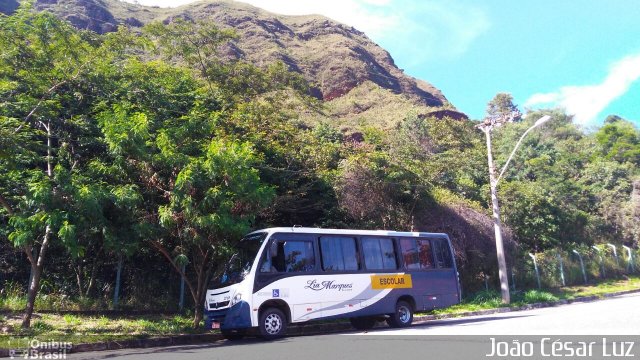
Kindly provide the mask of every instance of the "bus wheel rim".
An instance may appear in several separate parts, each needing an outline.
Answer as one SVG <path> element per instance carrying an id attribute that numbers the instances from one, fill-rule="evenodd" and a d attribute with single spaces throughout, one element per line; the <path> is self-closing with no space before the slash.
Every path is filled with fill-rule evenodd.
<path id="1" fill-rule="evenodd" d="M 404 306 L 400 306 L 398 310 L 399 315 L 399 319 L 402 323 L 406 323 L 409 321 L 410 317 L 410 312 L 408 308 Z"/>
<path id="2" fill-rule="evenodd" d="M 269 314 L 265 319 L 265 330 L 270 334 L 275 334 L 279 332 L 281 330 L 282 326 L 282 321 L 280 317 L 278 315 L 274 314 Z"/>

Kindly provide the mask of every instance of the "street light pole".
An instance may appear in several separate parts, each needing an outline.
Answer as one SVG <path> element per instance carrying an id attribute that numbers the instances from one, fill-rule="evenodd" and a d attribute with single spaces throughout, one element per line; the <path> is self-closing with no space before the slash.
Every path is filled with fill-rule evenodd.
<path id="1" fill-rule="evenodd" d="M 491 149 L 491 127 L 484 127 L 482 129 L 486 136 L 486 140 L 488 152 L 488 161 L 490 184 L 492 208 L 497 257 L 502 299 L 503 303 L 508 304 L 510 303 L 510 297 L 505 256 L 504 255 L 504 248 L 502 235 L 499 204 L 497 194 L 497 186 L 496 171 Z"/>
<path id="2" fill-rule="evenodd" d="M 486 136 L 487 152 L 492 208 L 498 265 L 502 302 L 506 304 L 510 304 L 510 297 L 506 263 L 502 233 L 502 226 L 500 218 L 500 211 L 497 193 L 497 186 L 512 158 L 525 136 L 533 129 L 543 124 L 549 120 L 550 116 L 546 115 L 539 119 L 528 129 L 523 134 L 515 146 L 507 161 L 501 171 L 499 176 L 496 179 L 496 169 L 492 155 L 491 138 L 491 132 L 494 126 L 502 124 L 495 118 L 488 118 L 481 124 L 477 127 L 484 132 Z"/>

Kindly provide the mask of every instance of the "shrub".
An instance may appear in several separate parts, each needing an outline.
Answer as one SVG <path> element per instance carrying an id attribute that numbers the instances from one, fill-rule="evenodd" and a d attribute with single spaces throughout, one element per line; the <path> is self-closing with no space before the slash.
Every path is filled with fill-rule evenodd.
<path id="1" fill-rule="evenodd" d="M 559 300 L 558 297 L 548 292 L 537 290 L 527 290 L 522 296 L 522 301 L 526 303 L 551 302 Z"/>

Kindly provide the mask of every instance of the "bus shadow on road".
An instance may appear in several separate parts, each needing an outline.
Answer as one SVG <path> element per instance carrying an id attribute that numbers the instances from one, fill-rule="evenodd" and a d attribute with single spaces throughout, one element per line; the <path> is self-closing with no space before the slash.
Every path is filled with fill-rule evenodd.
<path id="1" fill-rule="evenodd" d="M 285 343 L 289 341 L 287 337 L 271 341 L 267 341 L 258 337 L 248 337 L 244 339 L 231 341 L 227 340 L 220 340 L 208 343 L 188 345 L 177 345 L 165 347 L 135 348 L 124 349 L 112 351 L 106 351 L 102 353 L 79 353 L 71 354 L 70 359 L 82 360 L 85 359 L 114 359 L 122 357 L 133 358 L 140 356 L 159 354 L 171 354 L 181 357 L 187 357 L 191 354 L 196 354 L 206 349 L 215 348 L 222 348 L 240 345 L 244 346 L 248 346 L 269 343 Z"/>
<path id="2" fill-rule="evenodd" d="M 89 355 L 91 357 L 83 357 L 82 353 L 76 354 L 71 358 L 84 359 L 110 359 L 122 357 L 134 357 L 136 356 L 170 354 L 181 357 L 189 357 L 190 354 L 195 355 L 203 350 L 211 348 L 225 348 L 237 346 L 246 346 L 250 347 L 268 344 L 285 344 L 291 342 L 297 342 L 296 339 L 305 338 L 317 341 L 329 340 L 330 336 L 343 335 L 395 335 L 399 329 L 380 326 L 365 332 L 354 330 L 328 331 L 289 336 L 275 340 L 267 341 L 259 337 L 250 336 L 244 339 L 231 341 L 227 340 L 220 340 L 209 343 L 188 345 L 179 345 L 167 347 L 141 348 L 122 350 L 115 352 L 106 352 L 102 354 L 93 353 Z M 422 328 L 428 328 L 450 326 L 461 326 L 479 323 L 516 318 L 525 318 L 533 315 L 517 314 L 513 315 L 481 317 L 433 320 L 414 324 L 404 329 L 414 330 Z M 431 334 L 426 334 L 423 336 L 431 336 Z M 327 339 L 323 339 L 326 335 Z"/>

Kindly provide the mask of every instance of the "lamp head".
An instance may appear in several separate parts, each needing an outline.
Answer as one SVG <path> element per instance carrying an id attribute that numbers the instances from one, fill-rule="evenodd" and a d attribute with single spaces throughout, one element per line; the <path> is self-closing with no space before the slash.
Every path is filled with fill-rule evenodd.
<path id="1" fill-rule="evenodd" d="M 551 119 L 551 116 L 547 115 L 545 115 L 539 119 L 534 123 L 534 127 L 540 126 L 541 125 L 545 123 Z"/>

